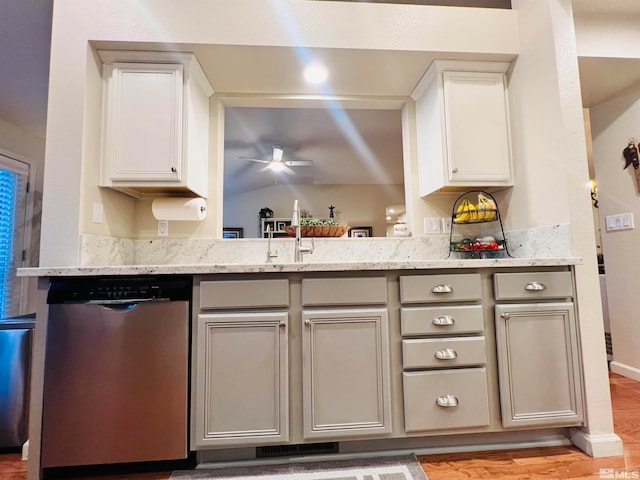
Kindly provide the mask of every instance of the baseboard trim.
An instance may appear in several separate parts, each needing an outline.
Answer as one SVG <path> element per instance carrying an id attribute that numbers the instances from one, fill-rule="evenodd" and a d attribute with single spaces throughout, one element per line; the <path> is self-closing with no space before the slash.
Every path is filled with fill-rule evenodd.
<path id="1" fill-rule="evenodd" d="M 613 433 L 609 434 L 597 434 L 593 435 L 581 429 L 572 429 L 570 437 L 571 441 L 576 447 L 593 457 L 606 457 L 623 455 L 623 446 L 622 441 L 619 436 Z"/>
<path id="2" fill-rule="evenodd" d="M 418 455 L 429 455 L 445 453 L 453 453 L 483 451 L 504 450 L 558 446 L 567 446 L 572 444 L 571 440 L 564 436 L 550 436 L 543 439 L 527 441 L 512 441 L 489 443 L 480 445 L 476 444 L 467 444 L 438 447 L 394 448 L 387 450 L 381 450 L 373 449 L 369 451 L 348 452 L 333 454 L 268 458 L 261 458 L 219 461 L 209 461 L 199 457 L 196 469 L 209 469 L 244 466 L 273 465 L 287 463 L 300 463 L 327 460 L 345 460 L 365 458 L 373 456 L 393 456 L 413 454 Z"/>
<path id="3" fill-rule="evenodd" d="M 611 361 L 609 365 L 610 371 L 612 372 L 640 382 L 640 369 L 615 361 Z"/>

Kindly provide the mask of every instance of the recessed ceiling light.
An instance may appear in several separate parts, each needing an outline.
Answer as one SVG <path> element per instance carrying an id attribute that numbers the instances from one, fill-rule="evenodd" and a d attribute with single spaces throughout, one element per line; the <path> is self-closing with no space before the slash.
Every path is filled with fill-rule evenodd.
<path id="1" fill-rule="evenodd" d="M 328 77 L 328 72 L 325 66 L 319 63 L 312 63 L 306 67 L 303 74 L 306 81 L 310 83 L 317 84 L 322 83 L 326 81 Z"/>

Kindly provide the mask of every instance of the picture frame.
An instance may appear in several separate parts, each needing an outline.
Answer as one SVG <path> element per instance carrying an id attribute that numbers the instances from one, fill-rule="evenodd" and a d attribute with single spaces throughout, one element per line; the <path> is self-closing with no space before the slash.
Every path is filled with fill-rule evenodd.
<path id="1" fill-rule="evenodd" d="M 372 237 L 372 227 L 370 226 L 359 226 L 355 227 L 351 227 L 349 231 L 349 237 L 358 238 Z"/>
<path id="2" fill-rule="evenodd" d="M 240 227 L 226 228 L 227 227 L 223 228 L 223 238 L 226 239 L 232 239 L 243 238 L 243 228 Z"/>

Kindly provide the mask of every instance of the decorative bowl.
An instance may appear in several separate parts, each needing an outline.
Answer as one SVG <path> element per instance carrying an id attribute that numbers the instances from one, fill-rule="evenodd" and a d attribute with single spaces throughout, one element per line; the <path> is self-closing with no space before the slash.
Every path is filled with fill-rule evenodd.
<path id="1" fill-rule="evenodd" d="M 350 228 L 350 226 L 342 225 L 334 226 L 304 225 L 299 227 L 301 237 L 339 237 L 345 234 Z M 286 226 L 282 229 L 290 236 L 295 236 L 295 227 L 290 226 Z"/>

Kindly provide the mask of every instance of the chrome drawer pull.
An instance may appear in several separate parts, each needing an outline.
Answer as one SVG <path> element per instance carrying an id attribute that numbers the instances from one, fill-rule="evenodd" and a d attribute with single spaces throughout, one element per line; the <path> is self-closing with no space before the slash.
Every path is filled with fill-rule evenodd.
<path id="1" fill-rule="evenodd" d="M 279 326 L 282 327 L 286 327 L 287 323 L 285 321 L 281 321 L 280 323 L 279 321 Z"/>
<path id="2" fill-rule="evenodd" d="M 436 398 L 436 403 L 438 406 L 445 407 L 456 407 L 458 404 L 458 400 L 456 396 L 451 394 L 447 394 L 447 395 L 440 396 Z"/>
<path id="3" fill-rule="evenodd" d="M 437 293 L 435 294 L 442 293 L 449 293 L 453 292 L 453 288 L 449 285 L 436 285 L 431 289 L 432 293 Z"/>
<path id="4" fill-rule="evenodd" d="M 436 351 L 435 354 L 435 358 L 439 359 L 440 360 L 447 360 L 456 359 L 457 357 L 457 353 L 454 349 L 450 348 L 445 348 L 447 349 L 441 349 Z"/>
<path id="5" fill-rule="evenodd" d="M 443 315 L 445 316 L 441 316 L 433 318 L 432 323 L 433 325 L 440 326 L 444 326 L 453 325 L 455 322 L 454 318 L 448 315 Z"/>
<path id="6" fill-rule="evenodd" d="M 546 289 L 547 288 L 544 284 L 534 281 L 527 283 L 526 287 L 525 285 L 525 290 L 532 291 L 541 291 Z"/>
<path id="7" fill-rule="evenodd" d="M 508 313 L 505 313 L 501 315 L 501 319 L 502 318 L 505 320 L 509 320 L 511 317 L 512 316 Z"/>

